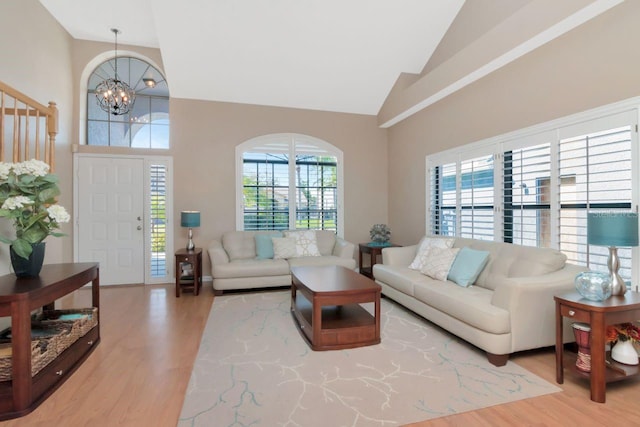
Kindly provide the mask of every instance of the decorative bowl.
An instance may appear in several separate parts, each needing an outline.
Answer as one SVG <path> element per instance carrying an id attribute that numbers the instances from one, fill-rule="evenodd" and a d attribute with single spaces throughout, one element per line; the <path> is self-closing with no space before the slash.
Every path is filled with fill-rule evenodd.
<path id="1" fill-rule="evenodd" d="M 585 298 L 592 301 L 603 301 L 610 297 L 612 293 L 612 287 L 610 275 L 607 273 L 592 271 L 578 273 L 574 281 L 577 291 Z"/>

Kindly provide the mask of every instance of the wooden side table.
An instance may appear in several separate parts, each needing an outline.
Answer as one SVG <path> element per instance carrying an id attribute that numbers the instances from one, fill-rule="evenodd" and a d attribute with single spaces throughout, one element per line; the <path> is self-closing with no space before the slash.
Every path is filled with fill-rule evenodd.
<path id="1" fill-rule="evenodd" d="M 368 243 L 359 243 L 359 269 L 360 273 L 372 279 L 373 279 L 373 275 L 372 271 L 373 267 L 377 262 L 377 257 L 382 254 L 382 249 L 390 247 L 397 247 L 400 245 L 393 244 L 389 244 L 385 246 L 372 245 L 371 241 Z M 370 267 L 363 267 L 363 254 L 370 254 Z"/>
<path id="2" fill-rule="evenodd" d="M 175 252 L 175 269 L 176 291 L 176 297 L 180 297 L 181 293 L 181 288 L 193 288 L 194 295 L 198 296 L 202 283 L 202 248 L 195 248 L 190 251 L 183 248 Z M 188 280 L 181 280 L 181 263 L 188 263 L 192 265 L 193 269 L 193 278 Z"/>
<path id="3" fill-rule="evenodd" d="M 576 292 L 554 297 L 556 304 L 556 379 L 560 385 L 564 381 L 564 368 L 580 377 L 590 379 L 591 400 L 601 403 L 605 403 L 606 383 L 620 380 L 640 374 L 639 366 L 624 365 L 607 359 L 605 353 L 606 329 L 608 325 L 637 321 L 640 317 L 640 293 L 627 291 L 624 296 L 613 296 L 602 302 L 589 301 Z M 576 356 L 572 353 L 565 358 L 563 343 L 563 316 L 578 322 L 588 323 L 591 328 L 591 372 L 587 373 L 577 370 L 575 364 Z"/>

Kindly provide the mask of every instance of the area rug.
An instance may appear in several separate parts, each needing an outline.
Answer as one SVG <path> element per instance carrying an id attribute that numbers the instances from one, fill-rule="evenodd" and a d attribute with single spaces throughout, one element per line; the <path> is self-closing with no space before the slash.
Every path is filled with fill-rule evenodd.
<path id="1" fill-rule="evenodd" d="M 383 298 L 381 306 L 382 318 L 381 344 L 346 350 L 316 352 L 311 350 L 295 328 L 290 311 L 290 291 L 272 291 L 216 297 L 202 339 L 179 420 L 178 426 L 300 426 L 304 427 L 349 426 L 397 426 L 555 392 L 560 389 L 511 362 L 500 368 L 491 365 L 481 351 L 410 312 L 392 301 Z"/>

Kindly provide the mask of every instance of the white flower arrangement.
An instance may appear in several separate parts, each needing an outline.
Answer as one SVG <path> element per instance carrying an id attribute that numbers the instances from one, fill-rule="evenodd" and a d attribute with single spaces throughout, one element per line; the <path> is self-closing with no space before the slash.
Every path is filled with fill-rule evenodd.
<path id="1" fill-rule="evenodd" d="M 57 237 L 65 235 L 54 230 L 59 229 L 60 223 L 68 222 L 70 217 L 65 208 L 57 204 L 56 197 L 60 194 L 57 176 L 49 173 L 49 165 L 41 161 L 34 159 L 18 163 L 8 163 L 0 162 L 0 217 L 10 218 L 13 222 L 16 236 L 12 238 L 0 235 L 0 241 L 12 245 L 14 252 L 25 259 L 32 253 L 32 245 L 41 242 L 50 235 Z"/>

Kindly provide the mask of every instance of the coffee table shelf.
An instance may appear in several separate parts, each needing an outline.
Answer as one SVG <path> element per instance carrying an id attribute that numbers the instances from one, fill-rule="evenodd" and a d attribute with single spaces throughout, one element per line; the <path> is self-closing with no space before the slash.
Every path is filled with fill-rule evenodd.
<path id="1" fill-rule="evenodd" d="M 380 286 L 365 277 L 346 268 L 330 266 L 331 267 L 297 267 L 292 269 L 292 287 L 291 310 L 294 321 L 302 336 L 313 350 L 336 350 L 376 344 L 380 342 Z M 362 307 L 365 303 L 374 303 L 374 315 Z"/>

